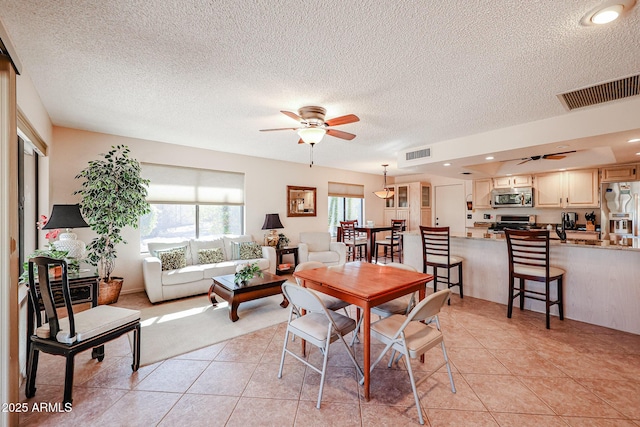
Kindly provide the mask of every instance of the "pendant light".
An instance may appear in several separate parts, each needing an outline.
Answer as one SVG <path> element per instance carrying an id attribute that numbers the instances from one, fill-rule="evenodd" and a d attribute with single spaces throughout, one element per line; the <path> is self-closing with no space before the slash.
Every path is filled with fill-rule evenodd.
<path id="1" fill-rule="evenodd" d="M 373 192 L 376 196 L 382 199 L 388 199 L 393 197 L 394 195 L 394 190 L 391 188 L 387 187 L 386 178 L 387 173 L 386 168 L 389 164 L 383 164 L 384 170 L 384 188 L 381 190 Z"/>

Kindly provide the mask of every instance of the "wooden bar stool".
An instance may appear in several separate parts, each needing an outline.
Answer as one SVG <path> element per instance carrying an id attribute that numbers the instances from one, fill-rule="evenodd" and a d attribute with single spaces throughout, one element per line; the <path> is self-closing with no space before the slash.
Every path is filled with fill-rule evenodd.
<path id="1" fill-rule="evenodd" d="M 546 328 L 550 330 L 550 306 L 558 305 L 559 316 L 560 320 L 564 320 L 563 311 L 563 276 L 565 271 L 557 267 L 550 266 L 549 243 L 549 230 L 512 230 L 506 229 L 505 233 L 508 247 L 509 261 L 509 296 L 507 317 L 512 318 L 513 299 L 520 297 L 520 309 L 524 310 L 524 298 L 528 298 L 546 302 Z M 525 288 L 525 280 L 545 283 L 545 292 Z M 555 281 L 557 285 L 557 300 L 550 300 L 550 284 Z M 518 288 L 513 284 L 518 278 Z"/>
<path id="2" fill-rule="evenodd" d="M 367 247 L 366 240 L 359 237 L 355 229 L 357 221 L 355 220 L 351 220 L 349 221 L 341 221 L 340 224 L 342 231 L 342 241 L 347 247 L 347 262 L 351 258 L 354 262 L 356 259 L 356 254 L 358 254 L 358 258 L 360 261 L 363 257 L 363 248 L 364 250 L 364 258 L 367 259 Z"/>
<path id="3" fill-rule="evenodd" d="M 438 282 L 446 284 L 448 288 L 459 286 L 460 298 L 463 298 L 463 276 L 462 265 L 463 259 L 450 253 L 450 227 L 430 227 L 420 226 L 423 254 L 423 273 L 427 273 L 427 268 L 432 266 L 434 278 L 434 292 L 437 292 Z M 458 283 L 451 283 L 451 268 L 458 267 Z M 438 269 L 444 269 L 444 274 L 438 274 Z"/>

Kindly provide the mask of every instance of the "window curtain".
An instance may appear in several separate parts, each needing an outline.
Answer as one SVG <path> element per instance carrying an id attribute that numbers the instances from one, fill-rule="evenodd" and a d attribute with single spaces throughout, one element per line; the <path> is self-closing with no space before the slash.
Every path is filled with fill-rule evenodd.
<path id="1" fill-rule="evenodd" d="M 359 198 L 364 198 L 364 186 L 362 185 L 345 183 L 329 182 L 328 185 L 328 195 L 331 197 Z"/>
<path id="2" fill-rule="evenodd" d="M 171 166 L 147 163 L 141 163 L 143 177 L 150 180 L 147 199 L 148 203 L 168 204 L 172 203 L 191 204 L 244 205 L 244 174 L 233 172 Z"/>

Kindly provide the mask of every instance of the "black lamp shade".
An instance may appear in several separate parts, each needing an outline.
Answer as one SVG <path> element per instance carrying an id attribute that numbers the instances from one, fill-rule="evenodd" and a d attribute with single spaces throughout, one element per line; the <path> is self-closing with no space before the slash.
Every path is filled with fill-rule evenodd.
<path id="1" fill-rule="evenodd" d="M 279 216 L 280 215 L 276 213 L 274 214 L 266 214 L 264 223 L 262 227 L 263 230 L 275 229 L 279 229 L 284 228 L 284 227 L 281 222 Z"/>
<path id="2" fill-rule="evenodd" d="M 46 225 L 41 229 L 77 228 L 89 227 L 89 226 L 84 219 L 80 211 L 80 204 L 75 204 L 73 205 L 53 205 L 51 215 Z"/>

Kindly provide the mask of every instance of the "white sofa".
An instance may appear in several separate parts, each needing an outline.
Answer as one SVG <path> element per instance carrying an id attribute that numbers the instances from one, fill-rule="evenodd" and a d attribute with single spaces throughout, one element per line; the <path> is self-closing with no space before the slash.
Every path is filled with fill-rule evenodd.
<path id="1" fill-rule="evenodd" d="M 299 262 L 316 261 L 321 262 L 328 266 L 341 265 L 346 263 L 346 245 L 341 242 L 332 242 L 330 232 L 301 232 L 299 235 L 299 241 L 298 248 Z"/>
<path id="2" fill-rule="evenodd" d="M 251 242 L 253 238 L 249 235 L 241 236 L 226 236 L 213 240 L 186 240 L 178 242 L 157 242 L 148 244 L 150 256 L 143 259 L 143 274 L 146 292 L 150 301 L 154 303 L 166 300 L 207 293 L 212 283 L 212 277 L 222 275 L 235 274 L 237 264 L 257 262 L 262 270 L 275 274 L 277 262 L 275 248 L 267 246 L 262 246 L 262 257 L 254 259 L 233 259 L 239 257 L 233 252 L 237 244 L 243 242 Z M 163 271 L 159 252 L 179 248 L 185 248 L 186 258 L 186 267 Z M 199 264 L 199 250 L 220 248 L 223 254 L 223 261 L 210 264 Z"/>

